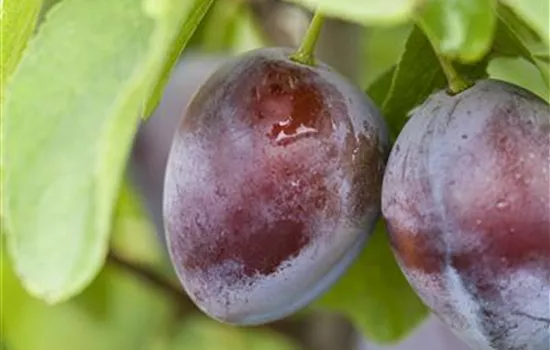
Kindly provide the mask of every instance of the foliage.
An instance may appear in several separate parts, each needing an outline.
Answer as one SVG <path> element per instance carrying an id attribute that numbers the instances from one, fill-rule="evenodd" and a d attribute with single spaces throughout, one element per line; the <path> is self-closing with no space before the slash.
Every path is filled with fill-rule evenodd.
<path id="1" fill-rule="evenodd" d="M 382 343 L 393 342 L 403 337 L 426 317 L 428 311 L 416 295 L 403 277 L 394 259 L 389 247 L 382 222 L 380 222 L 367 246 L 355 263 L 349 270 L 317 303 L 322 308 L 342 312 L 350 317 L 356 326 L 369 338 Z"/>
<path id="2" fill-rule="evenodd" d="M 4 123 L 3 158 L 8 165 L 5 170 L 6 229 L 9 234 L 8 247 L 16 270 L 27 290 L 34 295 L 53 303 L 65 300 L 75 295 L 91 282 L 101 267 L 106 253 L 112 214 L 126 157 L 138 124 L 138 118 L 144 102 L 173 60 L 174 44 L 180 44 L 179 28 L 188 15 L 193 18 L 195 9 L 178 1 L 156 1 L 136 7 L 133 0 L 112 2 L 106 1 L 67 0 L 60 3 L 52 10 L 29 45 L 9 86 L 3 107 Z M 26 142 L 27 135 L 32 135 L 33 142 Z"/>
<path id="3" fill-rule="evenodd" d="M 150 265 L 172 279 L 163 250 L 157 246 L 153 228 L 139 204 L 140 199 L 123 180 L 128 154 L 141 117 L 148 117 L 156 107 L 172 68 L 189 41 L 209 52 L 224 50 L 235 53 L 261 46 L 266 42 L 246 1 L 180 0 L 55 0 L 3 0 L 1 16 L 0 76 L 2 183 L 2 252 L 3 298 L 11 300 L 0 311 L 5 330 L 1 343 L 11 349 L 80 348 L 123 349 L 127 348 L 166 349 L 181 345 L 196 349 L 220 348 L 207 334 L 215 333 L 227 344 L 236 344 L 235 349 L 295 349 L 295 345 L 270 333 L 236 330 L 199 317 L 177 322 L 169 297 L 105 261 L 109 247 L 130 260 Z M 473 81 L 489 76 L 525 87 L 549 101 L 550 59 L 549 1 L 541 0 L 291 0 L 296 3 L 363 26 L 367 39 L 362 70 L 367 92 L 384 113 L 394 137 L 400 132 L 410 112 L 433 92 L 446 87 L 445 76 L 439 64 L 438 55 L 453 61 L 461 74 Z M 311 306 L 346 313 L 366 336 L 379 342 L 397 341 L 406 335 L 428 314 L 397 268 L 381 225 L 360 258 L 330 291 Z M 48 12 L 37 27 L 41 12 Z"/>
<path id="4" fill-rule="evenodd" d="M 5 0 L 2 4 L 0 28 L 0 36 L 2 39 L 2 50 L 0 50 L 0 81 L 3 82 L 1 86 L 3 87 L 8 78 L 15 68 L 28 41 L 35 27 L 36 23 L 42 4 L 42 0 Z M 3 98 L 4 93 L 3 88 L 0 91 L 0 98 Z"/>

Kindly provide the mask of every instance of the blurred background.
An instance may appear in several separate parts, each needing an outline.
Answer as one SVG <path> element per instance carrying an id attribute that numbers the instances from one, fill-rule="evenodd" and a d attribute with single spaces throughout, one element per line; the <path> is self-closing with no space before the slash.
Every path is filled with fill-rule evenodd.
<path id="1" fill-rule="evenodd" d="M 161 216 L 164 170 L 173 132 L 190 98 L 212 71 L 231 56 L 263 46 L 297 47 L 311 17 L 310 13 L 293 5 L 274 0 L 226 0 L 216 2 L 187 47 L 167 87 L 162 101 L 150 119 L 141 126 L 136 138 L 128 169 L 128 176 L 119 199 L 112 237 L 111 253 L 103 270 L 90 287 L 74 299 L 56 306 L 49 306 L 25 293 L 13 273 L 6 258 L 2 253 L 2 330 L 0 348 L 6 350 L 95 349 L 113 349 L 268 350 L 305 349 L 320 350 L 404 350 L 409 349 L 440 350 L 468 350 L 433 315 L 397 345 L 377 345 L 362 336 L 345 316 L 323 310 L 306 310 L 292 317 L 270 325 L 248 328 L 228 327 L 206 318 L 190 302 L 175 279 L 165 251 Z M 317 51 L 318 57 L 364 89 L 398 60 L 411 25 L 386 28 L 365 28 L 330 18 L 324 27 Z M 529 87 L 534 91 L 543 91 L 542 81 L 534 67 L 520 59 L 501 58 L 490 62 L 489 73 L 493 76 Z M 48 7 L 56 2 L 49 0 Z"/>

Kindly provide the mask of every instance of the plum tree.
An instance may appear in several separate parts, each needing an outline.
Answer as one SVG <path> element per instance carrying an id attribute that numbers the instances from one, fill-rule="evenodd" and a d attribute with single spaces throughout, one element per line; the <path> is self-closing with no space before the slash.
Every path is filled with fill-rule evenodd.
<path id="1" fill-rule="evenodd" d="M 284 317 L 307 304 L 335 281 L 362 248 L 380 213 L 380 192 L 388 145 L 386 127 L 377 110 L 365 94 L 321 63 L 311 66 L 292 61 L 290 50 L 273 48 L 252 51 L 225 64 L 210 77 L 191 101 L 176 131 L 167 166 L 164 195 L 164 218 L 170 254 L 182 284 L 192 299 L 205 312 L 218 320 L 239 324 L 258 324 Z"/>
<path id="2" fill-rule="evenodd" d="M 503 82 L 485 80 L 456 95 L 441 91 L 433 95 L 415 111 L 395 143 L 388 162 L 382 190 L 382 210 L 397 259 L 409 281 L 429 307 L 474 349 L 548 350 L 550 319 L 550 114 L 548 105 L 530 92 Z"/>

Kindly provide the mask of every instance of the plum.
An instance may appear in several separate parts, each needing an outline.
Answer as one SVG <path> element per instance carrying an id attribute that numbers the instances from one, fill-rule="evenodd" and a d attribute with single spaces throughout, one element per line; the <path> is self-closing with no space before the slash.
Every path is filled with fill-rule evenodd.
<path id="1" fill-rule="evenodd" d="M 426 304 L 470 346 L 475 349 L 522 350 L 548 350 L 550 329 L 550 112 L 547 104 L 531 93 L 506 83 L 492 80 L 483 80 L 463 92 L 452 96 L 443 91 L 436 93 L 415 110 L 393 147 L 386 168 L 382 191 L 382 214 L 386 221 L 391 243 L 398 262 L 410 283 Z"/>
<path id="2" fill-rule="evenodd" d="M 380 198 L 384 167 L 389 151 L 387 129 L 378 111 L 363 92 L 321 63 L 311 66 L 290 60 L 291 50 L 282 48 L 267 48 L 250 52 L 221 66 L 197 92 L 188 106 L 175 132 L 165 178 L 163 215 L 170 256 L 183 287 L 198 307 L 209 316 L 226 323 L 249 325 L 265 323 L 285 317 L 311 302 L 343 273 L 364 245 L 380 215 Z"/>

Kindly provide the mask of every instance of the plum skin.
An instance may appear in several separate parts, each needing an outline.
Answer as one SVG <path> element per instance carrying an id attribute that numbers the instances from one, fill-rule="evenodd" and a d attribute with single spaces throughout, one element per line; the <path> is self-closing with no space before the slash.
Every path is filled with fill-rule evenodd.
<path id="1" fill-rule="evenodd" d="M 411 284 L 426 304 L 473 349 L 524 350 L 547 350 L 550 345 L 550 126 L 550 107 L 536 96 L 520 88 L 503 82 L 486 80 L 453 97 L 442 91 L 434 94 L 415 111 L 395 143 L 388 160 L 382 188 L 382 214 L 386 221 L 392 247 L 400 266 Z"/>
<path id="2" fill-rule="evenodd" d="M 225 64 L 212 75 L 198 91 L 188 106 L 175 133 L 166 169 L 163 216 L 170 256 L 183 287 L 198 307 L 209 316 L 226 323 L 249 325 L 265 323 L 285 317 L 308 304 L 336 280 L 352 262 L 364 245 L 380 215 L 380 196 L 385 161 L 389 152 L 387 129 L 378 111 L 365 94 L 321 63 L 313 67 L 299 64 L 289 59 L 290 49 L 270 48 L 252 51 Z"/>

